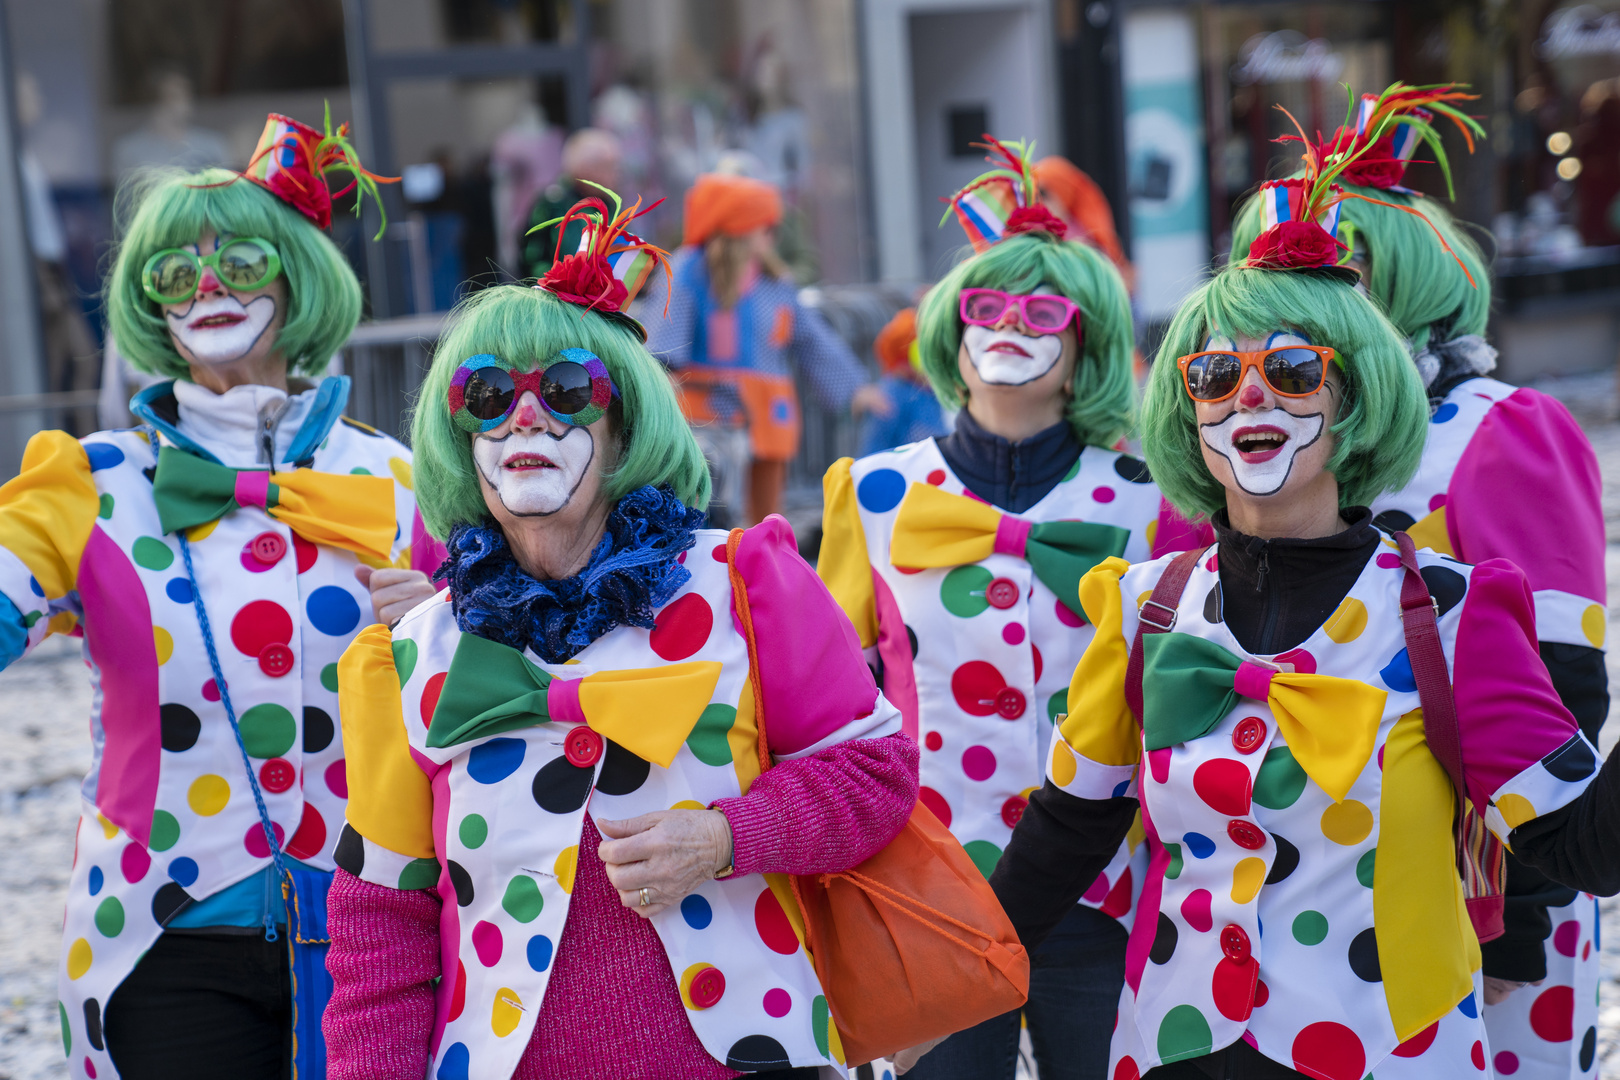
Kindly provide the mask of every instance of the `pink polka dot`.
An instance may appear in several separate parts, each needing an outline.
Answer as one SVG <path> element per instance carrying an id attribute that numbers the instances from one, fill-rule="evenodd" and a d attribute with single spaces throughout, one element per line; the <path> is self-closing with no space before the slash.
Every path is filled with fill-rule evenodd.
<path id="1" fill-rule="evenodd" d="M 762 941 L 774 952 L 784 955 L 792 955 L 800 949 L 798 939 L 789 920 L 776 896 L 769 888 L 764 888 L 757 898 L 754 910 L 755 927 Z"/>
<path id="2" fill-rule="evenodd" d="M 1415 1058 L 1426 1052 L 1436 1039 L 1438 1028 L 1438 1022 L 1427 1027 L 1396 1047 L 1391 1053 L 1396 1057 L 1409 1058 Z"/>
<path id="3" fill-rule="evenodd" d="M 1444 492 L 1431 497 L 1428 503 L 1430 511 L 1436 510 L 1447 504 L 1447 496 Z"/>
<path id="4" fill-rule="evenodd" d="M 710 555 L 716 562 L 723 563 L 727 561 L 727 544 L 719 544 L 711 550 Z"/>
<path id="5" fill-rule="evenodd" d="M 487 968 L 495 966 L 500 960 L 504 943 L 500 929 L 489 921 L 479 921 L 472 930 L 471 937 L 475 952 L 480 963 Z"/>
<path id="6" fill-rule="evenodd" d="M 699 651 L 709 638 L 714 622 L 713 611 L 706 600 L 698 592 L 690 592 L 667 605 L 657 615 L 655 625 L 650 634 L 650 645 L 654 652 L 664 660 L 673 662 L 683 660 Z"/>
<path id="7" fill-rule="evenodd" d="M 256 858 L 270 858 L 270 851 L 262 825 L 255 820 L 244 836 L 244 845 L 249 854 Z M 272 823 L 278 845 L 282 845 L 284 841 L 284 829 L 279 823 Z"/>
<path id="8" fill-rule="evenodd" d="M 1360 1080 L 1366 1073 L 1366 1056 L 1364 1048 L 1356 1034 L 1346 1026 L 1328 1021 L 1309 1024 L 1296 1035 L 1292 1048 L 1293 1065 L 1297 1070 L 1307 1072 L 1321 1080 Z"/>
<path id="9" fill-rule="evenodd" d="M 1382 771 L 1384 767 L 1384 746 L 1380 745 L 1377 752 L 1377 765 L 1380 771 Z"/>
<path id="10" fill-rule="evenodd" d="M 132 884 L 139 882 L 145 877 L 150 867 L 151 859 L 147 849 L 137 843 L 130 843 L 124 848 L 120 858 L 120 867 L 125 880 Z"/>
<path id="11" fill-rule="evenodd" d="M 1034 680 L 1038 682 L 1042 676 L 1043 670 L 1043 657 L 1038 647 L 1032 643 L 1031 646 L 1033 655 L 1032 659 L 1033 673 Z"/>
<path id="12" fill-rule="evenodd" d="M 988 501 L 986 500 L 969 489 L 965 488 L 962 493 L 963 496 L 988 505 Z"/>
<path id="13" fill-rule="evenodd" d="M 239 554 L 239 561 L 243 568 L 251 573 L 262 573 L 271 569 L 276 563 L 265 563 L 254 557 L 252 549 L 252 541 L 244 545 Z"/>
<path id="14" fill-rule="evenodd" d="M 1530 1008 L 1530 1022 L 1532 1029 L 1539 1037 L 1548 1042 L 1565 1042 L 1571 1040 L 1574 1002 L 1573 987 L 1565 985 L 1559 985 L 1542 990 Z"/>
<path id="15" fill-rule="evenodd" d="M 1482 1071 L 1485 1069 L 1485 1053 L 1482 1041 L 1476 1040 L 1471 1049 L 1470 1058 L 1476 1069 Z"/>
<path id="16" fill-rule="evenodd" d="M 313 805 L 305 803 L 300 823 L 292 838 L 286 845 L 286 852 L 296 858 L 307 859 L 318 855 L 324 847 L 327 836 L 327 828 L 322 816 Z M 326 774 L 330 784 L 331 770 Z M 262 827 L 258 832 L 262 841 Z M 341 760 L 335 765 L 342 766 Z"/>
<path id="17" fill-rule="evenodd" d="M 1296 673 L 1315 674 L 1317 670 L 1317 661 L 1313 654 L 1302 648 L 1297 648 L 1276 656 L 1276 661 L 1280 664 L 1292 664 Z"/>
<path id="18" fill-rule="evenodd" d="M 1060 600 L 1055 603 L 1055 613 L 1059 622 L 1065 626 L 1075 628 L 1085 625 L 1085 620 L 1081 615 L 1075 612 Z"/>
<path id="19" fill-rule="evenodd" d="M 438 703 L 448 672 L 439 672 L 428 679 L 420 699 L 420 718 L 424 728 L 430 727 L 433 715 Z"/>
<path id="20" fill-rule="evenodd" d="M 926 481 L 929 485 L 936 486 L 942 485 L 946 478 L 946 473 L 940 469 L 934 469 L 927 474 Z"/>
<path id="21" fill-rule="evenodd" d="M 936 751 L 940 749 L 943 744 L 942 734 L 937 730 L 927 732 L 925 736 L 925 746 L 931 751 Z"/>
<path id="22" fill-rule="evenodd" d="M 1401 565 L 1399 556 L 1393 553 L 1386 552 L 1378 554 L 1375 561 L 1378 567 L 1383 568 L 1396 568 Z"/>
<path id="23" fill-rule="evenodd" d="M 211 678 L 203 685 L 201 692 L 203 698 L 208 701 L 213 702 L 220 702 L 221 696 L 216 681 Z"/>
<path id="24" fill-rule="evenodd" d="M 1212 894 L 1206 889 L 1196 889 L 1183 900 L 1180 908 L 1182 916 L 1191 928 L 1201 933 L 1207 932 L 1212 928 L 1213 922 L 1211 911 Z"/>
<path id="25" fill-rule="evenodd" d="M 985 781 L 995 773 L 997 763 L 993 752 L 987 747 L 980 745 L 974 745 L 965 750 L 962 757 L 962 766 L 964 774 L 970 779 L 976 781 Z"/>
<path id="26" fill-rule="evenodd" d="M 1107 897 L 1109 890 L 1109 880 L 1105 872 L 1095 880 L 1083 895 L 1085 901 L 1092 904 L 1099 904 Z"/>
<path id="27" fill-rule="evenodd" d="M 1204 562 L 1205 569 L 1210 572 L 1218 572 L 1218 553 L 1212 555 Z"/>
<path id="28" fill-rule="evenodd" d="M 944 826 L 949 827 L 953 816 L 950 806 L 941 794 L 936 790 L 923 785 L 919 790 L 919 800 Z"/>
<path id="29" fill-rule="evenodd" d="M 951 690 L 957 706 L 972 716 L 989 716 L 995 713 L 997 694 L 1006 687 L 1006 680 L 995 666 L 985 661 L 975 660 L 963 664 L 954 671 L 951 678 Z"/>
<path id="30" fill-rule="evenodd" d="M 1511 1075 L 1519 1069 L 1519 1060 L 1516 1054 L 1510 1051 L 1501 1051 L 1495 1055 L 1493 1064 L 1497 1073 L 1503 1075 Z"/>
<path id="31" fill-rule="evenodd" d="M 1246 815 L 1250 808 L 1252 781 L 1248 768 L 1235 760 L 1217 758 L 1203 763 L 1196 769 L 1193 780 L 1194 790 L 1203 801 L 1220 814 L 1231 816 Z"/>
<path id="32" fill-rule="evenodd" d="M 1151 774 L 1155 782 L 1162 784 L 1167 783 L 1173 747 L 1163 747 L 1149 751 L 1147 755 Z"/>
<path id="33" fill-rule="evenodd" d="M 1575 955 L 1580 933 L 1580 923 L 1575 920 L 1568 920 L 1558 925 L 1553 934 L 1553 942 L 1556 949 L 1562 956 L 1571 957 Z"/>
<path id="34" fill-rule="evenodd" d="M 85 1073 L 91 1080 L 95 1080 L 97 1076 L 97 1072 L 93 1063 L 89 1056 L 86 1056 L 83 1063 Z"/>
<path id="35" fill-rule="evenodd" d="M 343 758 L 326 767 L 324 779 L 329 790 L 340 799 L 347 799 L 348 793 L 346 774 L 346 762 Z"/>
<path id="36" fill-rule="evenodd" d="M 1017 645 L 1023 642 L 1025 638 L 1025 631 L 1022 625 L 1018 623 L 1010 623 L 1002 628 L 1002 638 L 1008 645 Z"/>
<path id="37" fill-rule="evenodd" d="M 1111 503 L 1115 498 L 1115 491 L 1110 487 L 1105 485 L 1095 488 L 1092 493 L 1093 500 L 1100 503 Z"/>
<path id="38" fill-rule="evenodd" d="M 243 606 L 232 619 L 230 633 L 233 645 L 243 654 L 256 658 L 270 644 L 287 644 L 293 635 L 294 621 L 282 606 L 270 600 L 255 600 Z"/>
<path id="39" fill-rule="evenodd" d="M 688 551 L 683 550 L 683 551 L 679 553 L 676 559 L 677 563 L 684 565 L 687 559 Z"/>
<path id="40" fill-rule="evenodd" d="M 790 994 L 786 990 L 779 988 L 773 988 L 764 994 L 763 1007 L 768 1015 L 774 1018 L 779 1018 L 784 1016 L 790 1011 L 792 1003 Z"/>

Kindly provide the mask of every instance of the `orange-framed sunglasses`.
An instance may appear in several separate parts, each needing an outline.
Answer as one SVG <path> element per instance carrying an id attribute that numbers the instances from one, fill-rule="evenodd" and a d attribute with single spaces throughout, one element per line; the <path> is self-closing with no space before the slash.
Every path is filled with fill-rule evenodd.
<path id="1" fill-rule="evenodd" d="M 1177 362 L 1188 394 L 1194 401 L 1218 404 L 1236 393 L 1248 368 L 1256 368 L 1273 392 L 1283 397 L 1306 397 L 1322 389 L 1328 364 L 1337 358 L 1334 348 L 1319 346 L 1285 346 L 1258 351 L 1211 350 L 1180 357 Z"/>

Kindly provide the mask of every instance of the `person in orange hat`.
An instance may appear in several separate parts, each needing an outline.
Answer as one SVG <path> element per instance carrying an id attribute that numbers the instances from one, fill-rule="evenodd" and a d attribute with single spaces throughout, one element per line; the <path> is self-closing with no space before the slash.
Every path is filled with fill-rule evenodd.
<path id="1" fill-rule="evenodd" d="M 739 524 L 756 523 L 779 509 L 788 463 L 798 450 L 802 419 L 788 356 L 804 375 L 821 409 L 888 416 L 894 407 L 849 348 L 817 311 L 800 304 L 792 276 L 775 250 L 773 230 L 782 218 L 782 200 L 774 185 L 742 176 L 704 173 L 686 194 L 683 245 L 673 262 L 674 290 L 664 318 L 649 322 L 649 350 L 675 371 L 683 408 L 715 473 L 717 508 L 710 514 Z M 665 310 L 661 299 L 653 296 L 649 311 Z"/>
<path id="2" fill-rule="evenodd" d="M 1079 240 L 1105 253 L 1119 271 L 1129 291 L 1134 294 L 1135 272 L 1121 245 L 1107 197 L 1092 178 L 1064 157 L 1052 155 L 1037 161 L 1034 170 L 1043 204 L 1068 227 L 1071 238 Z"/>
<path id="3" fill-rule="evenodd" d="M 916 307 L 907 307 L 898 312 L 878 334 L 872 348 L 883 376 L 879 385 L 895 408 L 888 416 L 868 415 L 862 429 L 860 453 L 863 457 L 887 449 L 946 434 L 951 430 L 939 402 L 922 373 L 917 344 Z"/>

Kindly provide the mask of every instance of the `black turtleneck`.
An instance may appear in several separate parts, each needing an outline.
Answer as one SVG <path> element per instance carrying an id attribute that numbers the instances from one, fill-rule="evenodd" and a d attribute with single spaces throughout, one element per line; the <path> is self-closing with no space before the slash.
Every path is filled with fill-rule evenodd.
<path id="1" fill-rule="evenodd" d="M 971 492 L 996 507 L 1012 513 L 1024 513 L 1046 496 L 1071 469 L 1083 449 L 1068 422 L 1057 423 L 1026 439 L 1014 442 L 985 430 L 966 409 L 958 412 L 953 433 L 935 440 L 949 467 Z"/>

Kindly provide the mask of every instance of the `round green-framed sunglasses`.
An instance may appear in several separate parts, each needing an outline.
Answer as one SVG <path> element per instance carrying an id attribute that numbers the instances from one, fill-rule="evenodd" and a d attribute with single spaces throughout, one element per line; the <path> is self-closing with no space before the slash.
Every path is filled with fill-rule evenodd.
<path id="1" fill-rule="evenodd" d="M 256 238 L 236 238 L 228 241 L 208 256 L 200 256 L 186 249 L 172 248 L 157 252 L 146 262 L 141 281 L 146 297 L 159 304 L 176 304 L 185 302 L 194 296 L 199 286 L 203 267 L 212 267 L 223 283 L 232 290 L 249 291 L 265 286 L 281 273 L 282 265 L 277 251 L 269 241 Z"/>

